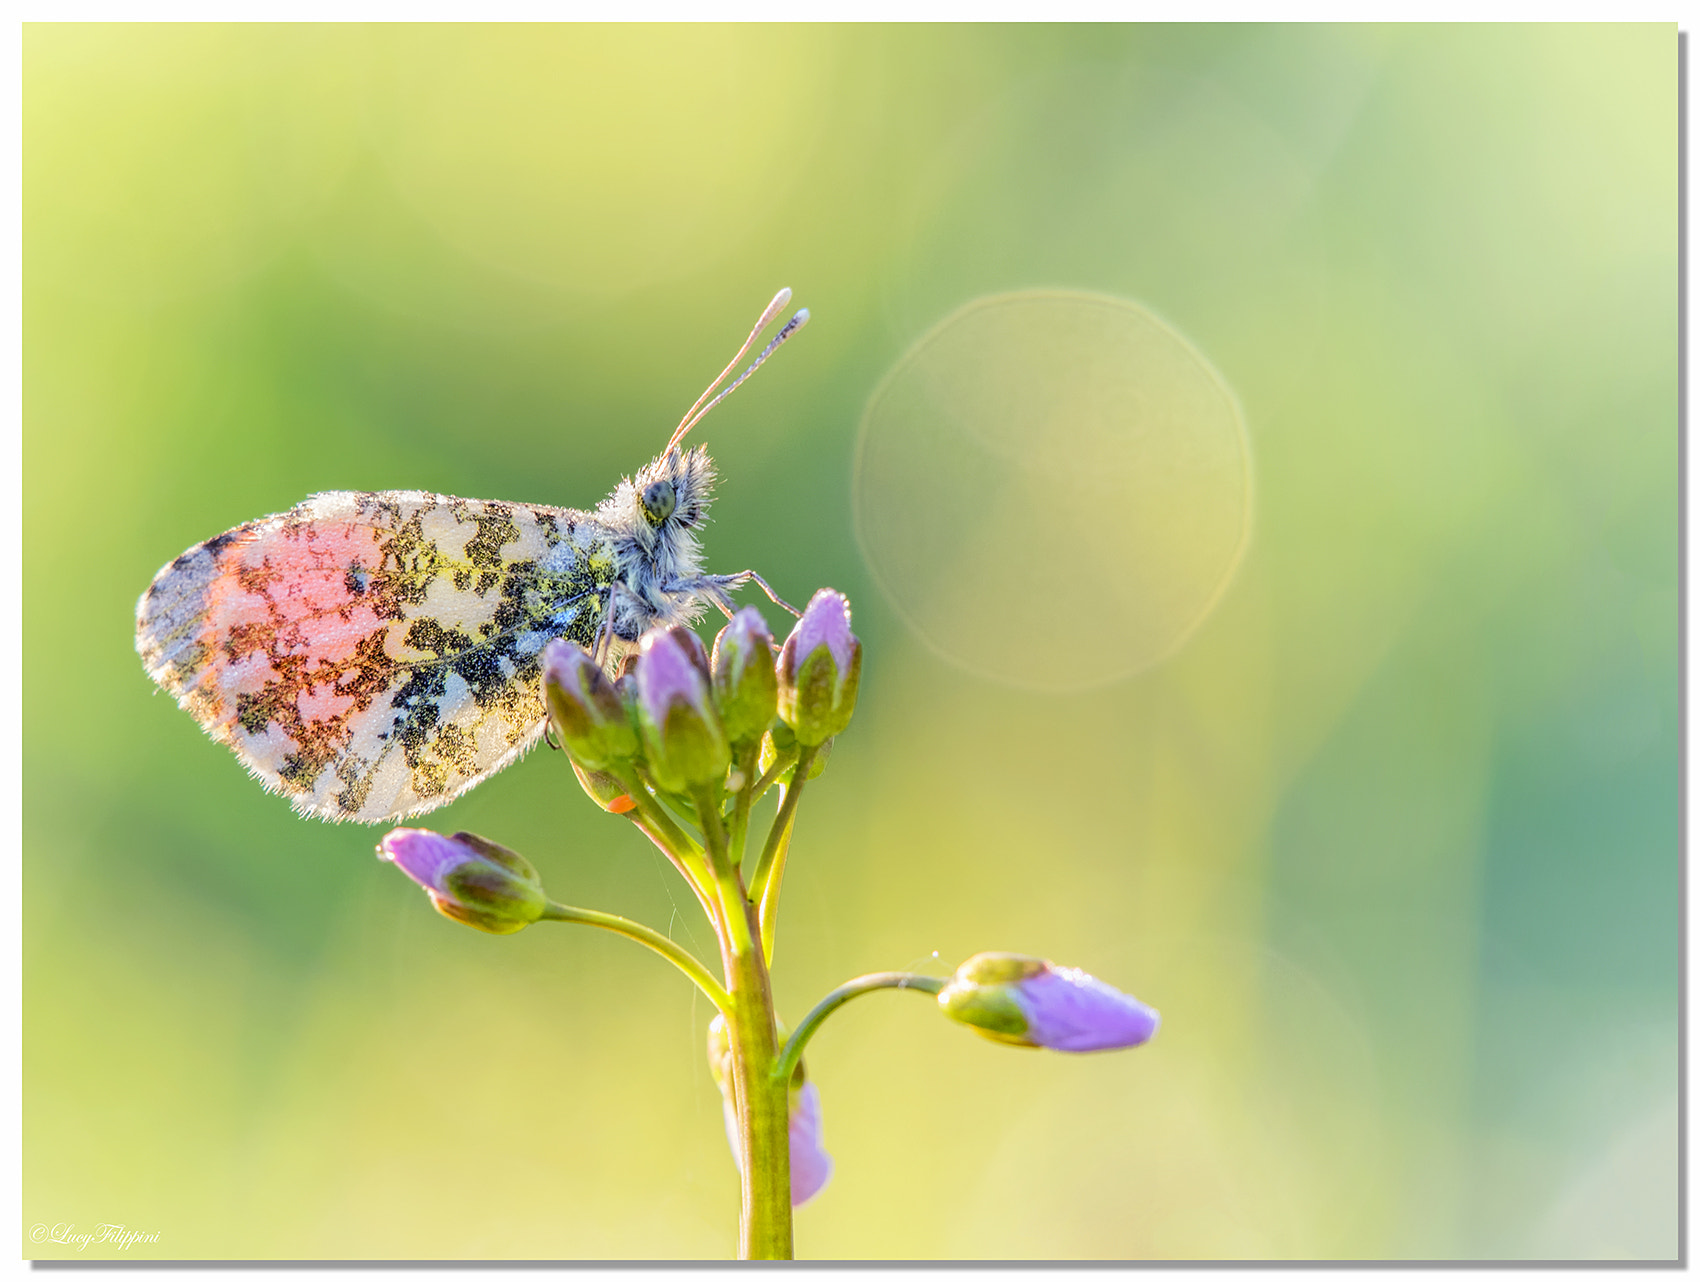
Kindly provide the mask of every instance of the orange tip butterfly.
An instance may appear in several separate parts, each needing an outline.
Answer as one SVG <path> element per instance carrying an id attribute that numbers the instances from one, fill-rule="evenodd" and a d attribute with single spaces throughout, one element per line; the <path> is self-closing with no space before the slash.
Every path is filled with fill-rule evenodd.
<path id="1" fill-rule="evenodd" d="M 738 353 L 686 414 L 662 453 L 590 511 L 406 491 L 321 493 L 286 512 L 249 522 L 190 548 L 161 570 L 138 602 L 136 644 L 148 674 L 268 788 L 288 795 L 298 812 L 334 821 L 383 822 L 433 811 L 518 758 L 542 737 L 546 723 L 538 656 L 549 639 L 567 637 L 615 661 L 649 628 L 693 622 L 709 604 L 731 614 L 730 592 L 752 579 L 784 606 L 756 573 L 705 574 L 696 531 L 705 521 L 715 473 L 705 449 L 680 449 L 685 434 L 809 319 L 806 308 L 794 314 L 736 380 L 714 393 L 791 299 L 785 288 L 770 303 Z"/>

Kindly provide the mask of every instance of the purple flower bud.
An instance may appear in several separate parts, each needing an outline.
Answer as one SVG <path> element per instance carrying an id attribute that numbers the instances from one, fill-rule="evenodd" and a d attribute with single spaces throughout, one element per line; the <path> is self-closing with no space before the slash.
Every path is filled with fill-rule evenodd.
<path id="1" fill-rule="evenodd" d="M 428 830 L 398 828 L 385 835 L 378 847 L 379 858 L 392 862 L 426 891 L 436 909 L 446 916 L 489 933 L 512 934 L 541 918 L 548 902 L 535 869 L 518 853 L 464 831 L 449 838 Z"/>
<path id="2" fill-rule="evenodd" d="M 677 642 L 706 679 L 710 676 L 711 667 L 709 655 L 701 639 L 692 628 L 680 624 L 663 630 Z"/>
<path id="3" fill-rule="evenodd" d="M 1077 1052 L 1125 1048 L 1140 1045 L 1154 1036 L 1160 1023 L 1158 1012 L 1079 969 L 1055 966 L 1046 960 L 1009 953 L 982 953 L 965 961 L 937 997 L 943 1013 L 990 1038 L 1010 1044 Z"/>
<path id="4" fill-rule="evenodd" d="M 700 643 L 687 629 L 650 631 L 642 640 L 635 670 L 637 718 L 647 762 L 657 784 L 667 791 L 682 792 L 723 778 L 730 762 L 730 747 L 719 715 L 710 696 L 708 665 Z"/>
<path id="5" fill-rule="evenodd" d="M 821 1133 L 821 1109 L 818 1087 L 812 1082 L 806 1082 L 799 1089 L 791 1091 L 789 1116 L 790 1168 L 791 1198 L 793 1207 L 803 1205 L 825 1188 L 834 1170 L 833 1160 L 823 1147 Z"/>
<path id="6" fill-rule="evenodd" d="M 635 756 L 639 744 L 625 705 L 598 663 L 583 646 L 559 637 L 545 646 L 541 658 L 544 690 L 550 717 L 565 746 L 577 762 L 594 771 Z"/>
<path id="7" fill-rule="evenodd" d="M 733 1068 L 730 1032 L 725 1016 L 717 1013 L 711 1020 L 707 1029 L 707 1053 L 712 1077 L 723 1096 L 729 1099 L 732 1091 L 731 1076 Z"/>
<path id="8" fill-rule="evenodd" d="M 788 1124 L 791 1200 L 793 1207 L 801 1206 L 825 1188 L 834 1170 L 834 1161 L 823 1147 L 821 1132 L 821 1108 L 818 1087 L 812 1082 L 794 1080 L 789 1093 Z M 717 1014 L 708 1029 L 708 1043 L 711 1072 L 723 1098 L 723 1120 L 735 1168 L 742 1172 L 742 1155 L 737 1115 L 732 1099 L 730 1042 L 724 1017 Z"/>
<path id="9" fill-rule="evenodd" d="M 858 688 L 861 662 L 861 643 L 850 630 L 850 609 L 845 596 L 831 589 L 821 589 L 816 593 L 783 646 L 778 662 L 778 715 L 794 732 L 799 743 L 814 747 L 844 730 L 852 717 Z"/>
<path id="10" fill-rule="evenodd" d="M 738 613 L 716 637 L 713 650 L 712 675 L 714 694 L 729 741 L 744 744 L 763 735 L 773 720 L 778 699 L 772 637 L 764 619 L 756 607 L 748 607 Z"/>

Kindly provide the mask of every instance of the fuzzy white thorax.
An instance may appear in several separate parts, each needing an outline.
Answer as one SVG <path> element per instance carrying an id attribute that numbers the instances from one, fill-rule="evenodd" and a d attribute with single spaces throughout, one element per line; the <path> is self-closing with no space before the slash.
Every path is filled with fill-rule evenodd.
<path id="1" fill-rule="evenodd" d="M 686 451 L 672 450 L 655 459 L 632 478 L 623 478 L 592 516 L 608 534 L 614 559 L 615 578 L 633 594 L 614 593 L 615 633 L 629 641 L 653 626 L 692 622 L 702 613 L 705 598 L 697 582 L 702 572 L 702 553 L 696 532 L 706 521 L 715 472 L 705 448 L 699 447 Z M 673 510 L 659 525 L 651 525 L 642 503 L 643 493 L 658 480 L 672 485 L 675 498 Z"/>

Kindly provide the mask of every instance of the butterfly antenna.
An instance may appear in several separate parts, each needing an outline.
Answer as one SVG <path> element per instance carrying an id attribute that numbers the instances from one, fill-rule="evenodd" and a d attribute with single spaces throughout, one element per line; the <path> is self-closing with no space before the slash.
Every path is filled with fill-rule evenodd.
<path id="1" fill-rule="evenodd" d="M 789 337 L 809 319 L 808 309 L 800 309 L 770 341 L 753 363 L 740 374 L 738 378 L 710 399 L 715 390 L 744 357 L 761 333 L 791 300 L 792 290 L 784 287 L 770 302 L 741 348 L 685 415 L 663 454 L 673 451 L 691 428 L 715 406 L 739 386 Z"/>
<path id="2" fill-rule="evenodd" d="M 790 301 L 793 292 L 786 286 L 780 290 L 766 307 L 746 340 L 731 360 L 684 415 L 668 448 L 672 449 L 683 436 L 697 411 L 745 355 L 761 333 Z"/>

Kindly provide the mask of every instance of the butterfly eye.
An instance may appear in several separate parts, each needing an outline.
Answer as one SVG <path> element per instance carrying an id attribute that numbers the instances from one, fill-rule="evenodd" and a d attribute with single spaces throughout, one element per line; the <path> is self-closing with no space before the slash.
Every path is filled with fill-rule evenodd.
<path id="1" fill-rule="evenodd" d="M 641 502 L 645 517 L 652 526 L 659 526 L 672 514 L 676 506 L 676 493 L 672 484 L 664 480 L 659 480 L 650 484 L 643 492 Z"/>

